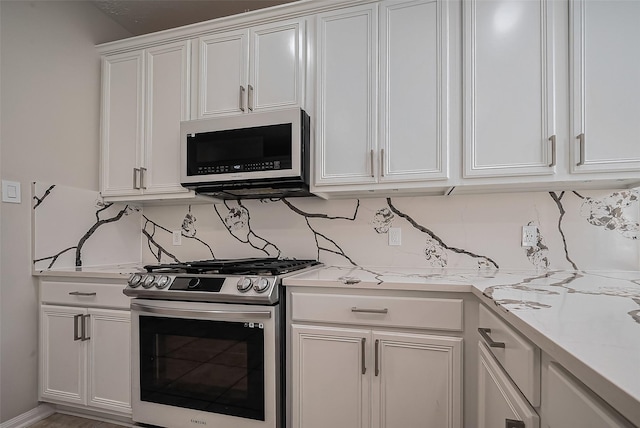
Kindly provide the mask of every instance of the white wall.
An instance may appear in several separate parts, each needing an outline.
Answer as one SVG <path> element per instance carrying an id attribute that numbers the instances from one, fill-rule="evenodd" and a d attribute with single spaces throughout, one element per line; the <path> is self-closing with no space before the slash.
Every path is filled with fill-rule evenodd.
<path id="1" fill-rule="evenodd" d="M 2 11 L 0 18 L 1 82 L 0 168 L 3 179 L 19 181 L 22 186 L 22 204 L 3 204 L 0 232 L 2 239 L 0 247 L 1 258 L 0 347 L 0 422 L 6 421 L 37 406 L 38 340 L 37 285 L 31 275 L 31 252 L 29 182 L 45 181 L 98 190 L 100 63 L 93 45 L 130 36 L 127 32 L 85 1 L 4 1 L 0 3 Z"/>

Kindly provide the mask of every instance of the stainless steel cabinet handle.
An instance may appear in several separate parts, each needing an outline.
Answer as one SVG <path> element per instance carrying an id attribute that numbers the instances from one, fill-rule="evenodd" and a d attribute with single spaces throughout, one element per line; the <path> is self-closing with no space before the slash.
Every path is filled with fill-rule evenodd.
<path id="1" fill-rule="evenodd" d="M 586 134 L 582 133 L 576 137 L 579 141 L 579 161 L 576 166 L 581 166 L 585 164 L 585 135 Z"/>
<path id="2" fill-rule="evenodd" d="M 380 152 L 380 173 L 383 178 L 384 176 L 385 167 L 384 162 L 384 149 L 381 149 Z"/>
<path id="3" fill-rule="evenodd" d="M 78 322 L 82 316 L 82 314 L 79 314 L 74 316 L 74 341 L 80 340 L 81 338 L 81 337 L 78 333 Z"/>
<path id="4" fill-rule="evenodd" d="M 374 172 L 374 152 L 373 148 L 370 152 L 370 163 L 371 173 L 371 177 L 375 177 Z"/>
<path id="5" fill-rule="evenodd" d="M 146 175 L 147 169 L 143 167 L 141 167 L 140 170 L 140 186 L 142 189 L 146 189 Z"/>
<path id="6" fill-rule="evenodd" d="M 366 338 L 362 338 L 361 341 L 361 357 L 362 375 L 366 374 Z"/>
<path id="7" fill-rule="evenodd" d="M 552 167 L 556 166 L 556 135 L 552 135 L 549 139 L 551 143 L 551 161 L 548 167 Z"/>
<path id="8" fill-rule="evenodd" d="M 375 353 L 374 366 L 375 376 L 378 376 L 380 372 L 379 365 L 379 340 L 375 340 Z"/>
<path id="9" fill-rule="evenodd" d="M 387 314 L 388 312 L 388 308 L 378 309 L 364 309 L 356 307 L 352 307 L 350 311 L 357 313 L 364 313 L 383 314 Z"/>
<path id="10" fill-rule="evenodd" d="M 478 331 L 489 347 L 500 348 L 505 348 L 505 343 L 503 342 L 496 342 L 488 335 L 491 333 L 491 329 L 487 328 L 478 328 Z"/>
<path id="11" fill-rule="evenodd" d="M 245 112 L 244 101 L 244 96 L 245 90 L 244 86 L 240 86 L 239 101 L 240 110 L 243 112 Z"/>
<path id="12" fill-rule="evenodd" d="M 134 168 L 133 171 L 133 189 L 135 189 L 139 190 L 140 188 L 139 184 L 138 183 L 138 178 L 140 173 L 140 169 L 138 168 Z"/>
<path id="13" fill-rule="evenodd" d="M 76 291 L 72 292 L 69 292 L 69 295 L 76 296 L 95 296 L 98 294 L 95 292 L 83 292 Z"/>
<path id="14" fill-rule="evenodd" d="M 87 335 L 88 328 L 87 324 L 90 317 L 90 315 L 86 314 L 82 315 L 81 332 L 81 336 L 80 340 L 82 341 L 86 341 L 90 339 L 90 336 Z"/>
<path id="15" fill-rule="evenodd" d="M 254 89 L 252 85 L 248 85 L 248 109 L 251 111 L 253 111 L 253 97 Z"/>
<path id="16" fill-rule="evenodd" d="M 525 423 L 522 421 L 509 419 L 505 419 L 505 428 L 525 428 Z"/>
<path id="17" fill-rule="evenodd" d="M 358 278 L 347 278 L 343 280 L 343 283 L 347 285 L 353 285 L 361 282 L 362 281 Z"/>

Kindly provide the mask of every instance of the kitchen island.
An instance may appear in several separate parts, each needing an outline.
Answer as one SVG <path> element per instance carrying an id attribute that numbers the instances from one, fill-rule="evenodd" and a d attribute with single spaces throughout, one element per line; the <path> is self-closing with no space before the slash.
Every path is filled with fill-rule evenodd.
<path id="1" fill-rule="evenodd" d="M 344 267 L 328 266 L 321 269 L 288 278 L 283 284 L 300 289 L 311 287 L 327 289 L 397 292 L 473 293 L 483 305 L 515 328 L 553 361 L 558 363 L 635 425 L 640 425 L 640 371 L 637 366 L 640 359 L 640 272 L 536 271 L 520 271 L 432 269 Z"/>

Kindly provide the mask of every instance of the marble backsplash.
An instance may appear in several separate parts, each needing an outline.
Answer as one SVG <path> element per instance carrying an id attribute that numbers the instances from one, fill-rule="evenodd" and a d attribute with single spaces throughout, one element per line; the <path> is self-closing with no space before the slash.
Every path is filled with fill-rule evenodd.
<path id="1" fill-rule="evenodd" d="M 33 269 L 37 271 L 58 268 L 73 268 L 83 266 L 103 266 L 141 262 L 141 238 L 140 229 L 142 214 L 141 208 L 128 205 L 106 204 L 102 202 L 98 192 L 94 191 L 44 183 L 32 183 L 32 237 Z"/>
<path id="2" fill-rule="evenodd" d="M 213 258 L 260 257 L 311 258 L 333 265 L 458 268 L 633 270 L 640 270 L 640 189 L 616 191 L 554 192 L 362 199 L 328 201 L 317 198 L 294 198 L 278 200 L 231 201 L 187 206 L 163 206 L 145 207 L 143 215 L 143 261 L 147 263 L 184 261 Z M 537 246 L 521 247 L 523 225 L 536 225 L 540 231 Z M 400 246 L 388 246 L 390 228 L 400 228 L 402 242 Z M 172 245 L 172 231 L 181 231 L 182 245 Z"/>
<path id="3" fill-rule="evenodd" d="M 545 269 L 640 270 L 640 189 L 612 191 L 554 192 L 356 199 L 328 201 L 313 197 L 270 200 L 229 201 L 194 205 L 137 206 L 101 203 L 98 192 L 40 183 L 33 183 L 34 227 L 34 270 L 142 262 L 149 263 L 252 257 L 313 258 L 330 265 L 441 268 L 497 268 L 515 270 Z M 520 246 L 523 225 L 536 225 L 539 231 L 538 243 L 532 247 Z M 389 246 L 389 228 L 401 229 L 401 246 Z M 173 245 L 172 235 L 175 230 L 181 234 L 181 245 Z"/>

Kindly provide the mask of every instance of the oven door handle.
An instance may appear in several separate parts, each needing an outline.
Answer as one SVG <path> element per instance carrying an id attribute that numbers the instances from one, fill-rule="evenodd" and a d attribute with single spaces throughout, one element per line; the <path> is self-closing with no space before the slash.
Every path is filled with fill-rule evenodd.
<path id="1" fill-rule="evenodd" d="M 148 306 L 143 304 L 132 302 L 131 305 L 131 310 L 148 313 L 163 315 L 187 317 L 192 316 L 204 316 L 208 318 L 241 320 L 248 319 L 271 319 L 271 312 L 267 311 L 235 311 L 213 310 L 193 310 L 183 309 L 161 308 L 153 306 Z"/>

